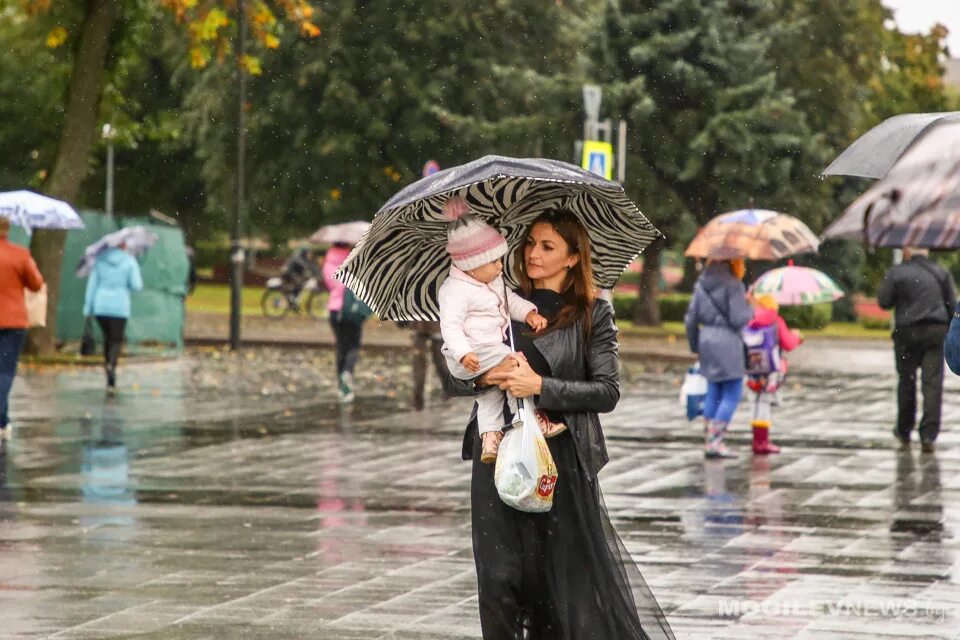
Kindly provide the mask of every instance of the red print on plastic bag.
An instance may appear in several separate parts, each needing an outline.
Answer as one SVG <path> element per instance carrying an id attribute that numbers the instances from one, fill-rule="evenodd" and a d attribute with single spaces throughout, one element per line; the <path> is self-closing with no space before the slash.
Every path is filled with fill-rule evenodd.
<path id="1" fill-rule="evenodd" d="M 541 477 L 538 487 L 538 494 L 543 497 L 546 498 L 550 496 L 554 490 L 557 479 L 557 475 L 549 476 L 545 475 Z"/>

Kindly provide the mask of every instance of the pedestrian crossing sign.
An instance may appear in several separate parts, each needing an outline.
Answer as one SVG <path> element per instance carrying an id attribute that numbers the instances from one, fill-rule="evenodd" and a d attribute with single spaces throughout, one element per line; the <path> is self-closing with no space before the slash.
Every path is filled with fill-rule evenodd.
<path id="1" fill-rule="evenodd" d="M 613 151 L 612 144 L 607 142 L 589 140 L 584 141 L 581 167 L 593 173 L 610 180 L 612 179 Z"/>

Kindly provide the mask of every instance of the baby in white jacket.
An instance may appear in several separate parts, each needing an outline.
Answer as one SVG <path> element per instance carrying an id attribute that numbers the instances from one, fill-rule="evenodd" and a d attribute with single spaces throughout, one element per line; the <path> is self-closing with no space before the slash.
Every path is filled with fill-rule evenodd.
<path id="1" fill-rule="evenodd" d="M 547 326 L 548 320 L 538 313 L 536 306 L 506 288 L 502 276 L 502 258 L 508 250 L 507 243 L 501 234 L 478 217 L 470 214 L 467 202 L 454 197 L 445 204 L 444 213 L 453 222 L 448 233 L 447 250 L 453 262 L 450 273 L 439 289 L 440 323 L 444 344 L 442 349 L 450 373 L 459 379 L 471 380 L 497 366 L 512 353 L 504 342 L 510 320 L 522 321 L 538 332 Z M 495 462 L 502 435 L 504 392 L 494 385 L 478 397 L 478 426 L 482 441 L 481 460 L 485 463 Z M 515 399 L 507 393 L 517 416 Z"/>

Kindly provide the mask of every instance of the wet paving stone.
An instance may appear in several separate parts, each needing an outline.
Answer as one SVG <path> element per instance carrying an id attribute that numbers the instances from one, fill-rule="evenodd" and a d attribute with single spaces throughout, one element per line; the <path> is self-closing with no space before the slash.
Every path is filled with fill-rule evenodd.
<path id="1" fill-rule="evenodd" d="M 13 401 L 16 435 L 0 451 L 0 638 L 275 638 L 457 640 L 480 637 L 469 521 L 469 467 L 458 458 L 469 402 L 433 399 L 427 412 L 406 412 L 400 385 L 386 395 L 374 374 L 360 383 L 357 405 L 345 408 L 333 403 L 323 352 L 299 354 L 293 363 L 307 370 L 288 375 L 282 352 L 234 359 L 202 350 L 176 361 L 126 366 L 116 398 L 105 398 L 98 370 L 28 370 L 16 383 Z M 603 418 L 612 461 L 601 475 L 604 498 L 612 519 L 680 638 L 938 638 L 960 638 L 960 432 L 952 431 L 960 415 L 960 382 L 950 376 L 944 409 L 944 429 L 936 455 L 895 451 L 890 433 L 895 410 L 894 377 L 797 368 L 775 413 L 773 439 L 785 447 L 782 455 L 766 458 L 749 455 L 748 405 L 740 406 L 730 439 L 742 456 L 730 461 L 704 461 L 699 449 L 703 425 L 684 421 L 677 400 L 680 371 L 634 364 L 618 409 Z M 369 361 L 369 368 L 389 373 L 391 362 Z"/>

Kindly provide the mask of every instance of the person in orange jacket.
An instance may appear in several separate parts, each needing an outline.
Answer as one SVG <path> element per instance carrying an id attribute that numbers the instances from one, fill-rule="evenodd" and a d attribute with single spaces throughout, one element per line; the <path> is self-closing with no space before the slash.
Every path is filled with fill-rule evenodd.
<path id="1" fill-rule="evenodd" d="M 19 357 L 28 326 L 24 290 L 35 292 L 40 290 L 44 282 L 35 262 L 27 249 L 9 242 L 7 237 L 10 226 L 9 219 L 0 216 L 0 439 L 10 439 L 12 432 L 8 412 L 9 395 L 16 372 Z"/>
<path id="2" fill-rule="evenodd" d="M 769 432 L 772 425 L 772 408 L 787 371 L 787 362 L 780 354 L 793 350 L 804 341 L 799 331 L 791 330 L 778 312 L 779 305 L 772 296 L 764 295 L 754 298 L 754 319 L 749 323 L 745 333 L 752 333 L 758 336 L 758 345 L 749 349 L 747 389 L 753 394 L 753 418 L 751 424 L 753 435 L 753 453 L 759 455 L 780 453 L 780 448 L 770 442 Z"/>

